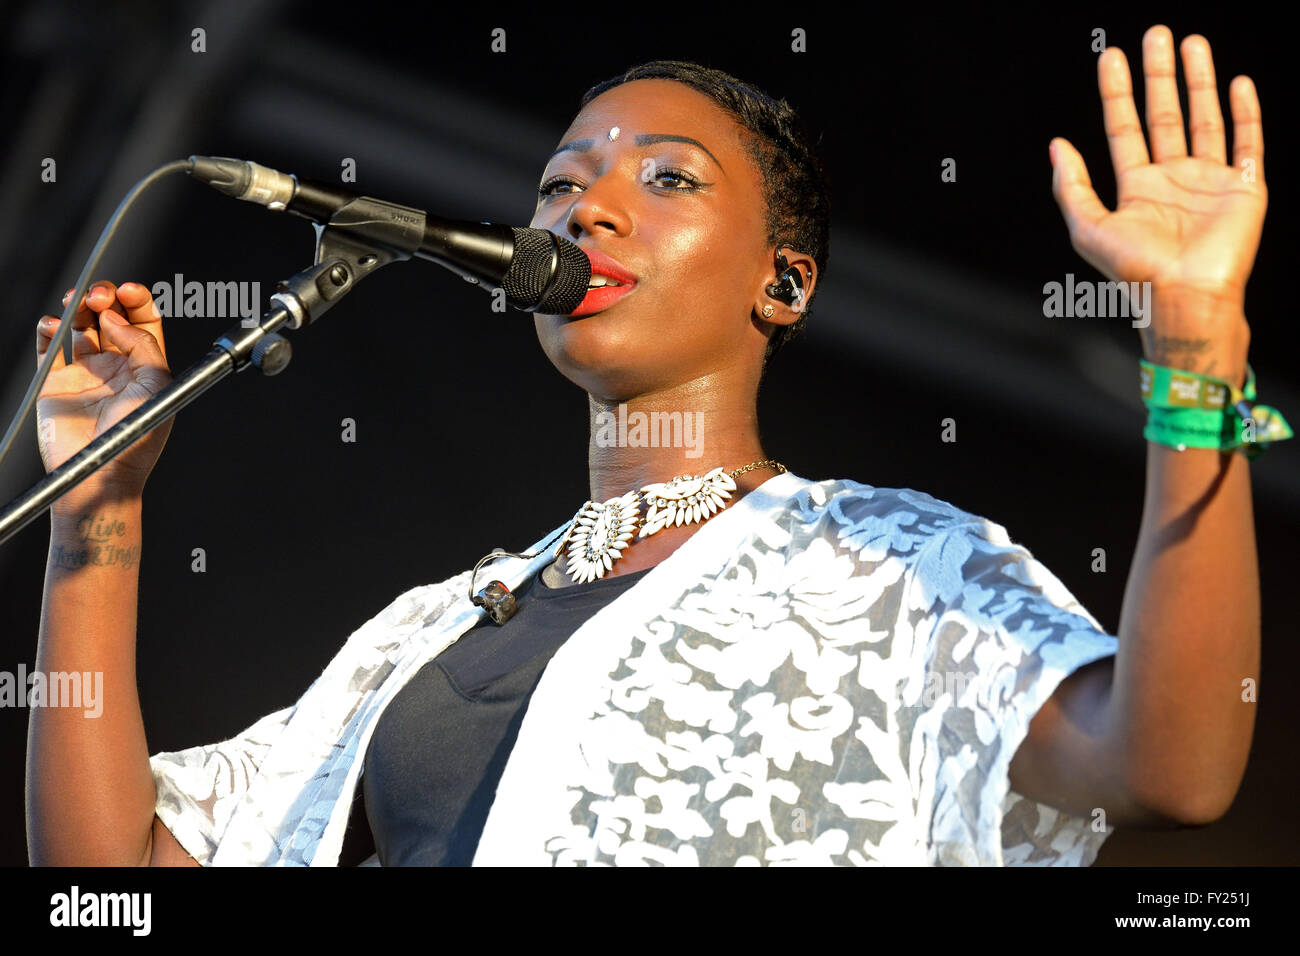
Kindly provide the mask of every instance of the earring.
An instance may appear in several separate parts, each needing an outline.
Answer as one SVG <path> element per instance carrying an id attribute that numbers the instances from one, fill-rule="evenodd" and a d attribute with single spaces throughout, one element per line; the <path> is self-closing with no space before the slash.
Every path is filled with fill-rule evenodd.
<path id="1" fill-rule="evenodd" d="M 771 304 L 767 304 L 762 308 L 762 313 L 765 318 L 771 318 L 774 313 L 774 308 Z"/>

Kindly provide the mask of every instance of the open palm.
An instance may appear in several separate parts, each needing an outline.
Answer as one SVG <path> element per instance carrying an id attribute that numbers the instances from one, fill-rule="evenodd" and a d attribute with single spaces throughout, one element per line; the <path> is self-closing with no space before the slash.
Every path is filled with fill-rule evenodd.
<path id="1" fill-rule="evenodd" d="M 1096 195 L 1082 157 L 1066 139 L 1052 141 L 1054 160 L 1053 191 L 1068 226 L 1073 247 L 1087 261 L 1113 281 L 1150 282 L 1157 293 L 1189 290 L 1244 310 L 1244 289 L 1255 259 L 1268 197 L 1263 174 L 1263 143 L 1259 103 L 1253 83 L 1245 76 L 1236 77 L 1229 88 L 1233 125 L 1233 165 L 1227 165 L 1225 135 L 1209 44 L 1202 36 L 1188 36 L 1181 46 L 1191 114 L 1192 151 L 1189 157 L 1177 89 L 1172 35 L 1166 26 L 1154 26 L 1143 38 L 1147 122 L 1151 143 L 1150 156 L 1133 100 L 1131 78 L 1125 54 L 1114 46 L 1101 54 L 1098 67 L 1105 127 L 1117 183 L 1118 209 L 1107 211 Z"/>

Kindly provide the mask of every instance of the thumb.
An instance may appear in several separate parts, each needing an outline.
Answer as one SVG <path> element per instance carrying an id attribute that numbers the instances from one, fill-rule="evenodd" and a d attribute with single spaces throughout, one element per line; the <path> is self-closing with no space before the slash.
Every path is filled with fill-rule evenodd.
<path id="1" fill-rule="evenodd" d="M 110 310 L 100 313 L 99 329 L 104 342 L 128 358 L 128 366 L 134 375 L 141 369 L 167 370 L 167 364 L 156 339 L 147 331 L 135 327 L 125 319 Z"/>
<path id="2" fill-rule="evenodd" d="M 1059 137 L 1052 140 L 1051 145 L 1054 158 L 1053 167 L 1052 190 L 1072 238 L 1077 240 L 1080 235 L 1090 232 L 1093 226 L 1110 213 L 1094 192 L 1083 158 L 1068 140 Z"/>

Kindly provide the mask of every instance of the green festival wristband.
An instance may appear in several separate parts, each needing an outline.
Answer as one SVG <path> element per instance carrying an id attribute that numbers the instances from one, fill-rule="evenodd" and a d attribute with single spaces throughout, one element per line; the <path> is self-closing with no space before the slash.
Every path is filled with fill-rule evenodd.
<path id="1" fill-rule="evenodd" d="M 1254 370 L 1247 364 L 1247 379 L 1243 389 L 1238 389 L 1221 380 L 1140 360 L 1140 384 L 1142 399 L 1148 410 L 1148 421 L 1143 433 L 1144 439 L 1183 451 L 1188 448 L 1208 448 L 1226 451 L 1240 450 L 1251 460 L 1266 451 L 1271 442 L 1294 437 L 1291 428 L 1279 412 L 1268 406 L 1254 403 L 1256 391 Z"/>

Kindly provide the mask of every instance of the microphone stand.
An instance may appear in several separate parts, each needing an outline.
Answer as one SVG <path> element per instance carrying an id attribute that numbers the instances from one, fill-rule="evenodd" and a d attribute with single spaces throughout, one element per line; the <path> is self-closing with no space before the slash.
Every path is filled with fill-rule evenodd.
<path id="1" fill-rule="evenodd" d="M 275 375 L 286 367 L 292 356 L 291 344 L 278 330 L 297 330 L 319 318 L 370 273 L 394 261 L 409 259 L 413 250 L 410 230 L 398 224 L 371 220 L 365 241 L 340 228 L 313 223 L 317 236 L 314 265 L 279 283 L 269 308 L 257 324 L 233 326 L 215 341 L 213 348 L 166 386 L 0 511 L 0 544 L 9 539 L 75 486 L 227 376 L 255 365 L 264 375 Z M 377 233 L 390 244 L 372 239 Z"/>

